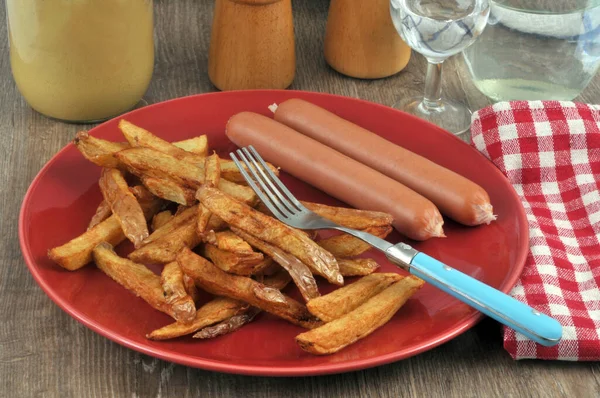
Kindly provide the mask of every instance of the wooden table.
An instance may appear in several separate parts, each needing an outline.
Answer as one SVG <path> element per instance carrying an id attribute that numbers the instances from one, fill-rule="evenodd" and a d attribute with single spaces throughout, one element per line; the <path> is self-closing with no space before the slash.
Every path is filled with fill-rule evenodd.
<path id="1" fill-rule="evenodd" d="M 189 368 L 158 360 L 122 347 L 87 329 L 60 310 L 37 286 L 24 264 L 18 243 L 17 219 L 21 201 L 37 171 L 82 128 L 50 120 L 31 110 L 19 94 L 11 78 L 8 54 L 6 26 L 0 23 L 0 147 L 1 199 L 0 298 L 0 396 L 13 397 L 112 397 L 184 397 L 191 396 L 214 397 L 383 397 L 416 396 L 430 397 L 547 396 L 582 397 L 600 396 L 600 365 L 593 363 L 577 363 L 530 361 L 514 362 L 503 349 L 500 325 L 488 319 L 456 339 L 428 352 L 400 362 L 363 371 L 331 376 L 300 378 L 268 378 L 227 375 Z M 213 2 L 209 0 L 155 0 L 157 53 L 154 79 L 145 98 L 149 103 L 215 90 L 207 78 L 207 55 Z M 321 52 L 328 2 L 324 0 L 306 0 L 294 2 L 297 45 L 297 76 L 291 88 L 339 94 L 391 105 L 399 97 L 419 93 L 423 87 L 425 64 L 420 56 L 414 55 L 409 65 L 402 73 L 387 79 L 364 81 L 344 77 L 327 67 Z M 490 103 L 475 89 L 459 59 L 451 59 L 445 67 L 444 92 L 452 98 L 465 99 L 476 110 Z M 578 100 L 595 103 L 600 102 L 600 78 L 597 77 Z M 4 7 L 0 7 L 0 22 L 5 20 Z"/>

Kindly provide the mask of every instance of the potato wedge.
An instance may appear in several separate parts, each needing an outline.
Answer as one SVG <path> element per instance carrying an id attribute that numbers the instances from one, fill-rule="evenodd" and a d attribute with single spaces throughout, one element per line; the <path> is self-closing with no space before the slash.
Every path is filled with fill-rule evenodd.
<path id="1" fill-rule="evenodd" d="M 307 307 L 311 313 L 325 322 L 329 322 L 342 316 L 358 307 L 367 300 L 380 292 L 394 283 L 402 279 L 403 276 L 392 273 L 376 273 L 364 277 L 353 283 L 340 288 L 326 295 L 311 300 L 307 303 Z"/>
<path id="2" fill-rule="evenodd" d="M 234 332 L 252 321 L 262 310 L 255 307 L 251 307 L 246 310 L 216 324 L 202 328 L 198 332 L 193 335 L 193 338 L 205 339 L 214 338 Z"/>
<path id="3" fill-rule="evenodd" d="M 195 218 L 190 218 L 172 231 L 135 250 L 129 254 L 128 258 L 136 262 L 144 263 L 165 264 L 174 261 L 177 255 L 183 247 L 193 248 L 199 244 L 201 240 L 197 233 Z"/>
<path id="4" fill-rule="evenodd" d="M 211 187 L 218 187 L 219 185 L 221 171 L 220 170 L 220 161 L 219 156 L 215 153 L 214 153 L 205 159 L 204 168 L 205 173 L 204 184 Z"/>
<path id="5" fill-rule="evenodd" d="M 120 168 L 120 161 L 113 155 L 118 152 L 131 146 L 125 142 L 112 142 L 94 137 L 90 135 L 85 131 L 79 131 L 76 136 L 73 143 L 86 159 L 99 166 L 109 168 Z"/>
<path id="6" fill-rule="evenodd" d="M 169 210 L 165 210 L 156 214 L 152 219 L 151 226 L 152 230 L 155 231 L 166 224 L 167 223 L 173 218 L 173 214 Z"/>
<path id="7" fill-rule="evenodd" d="M 181 322 L 175 322 L 149 333 L 146 337 L 155 340 L 164 340 L 183 336 L 195 332 L 200 329 L 220 322 L 225 321 L 233 316 L 244 313 L 252 308 L 244 302 L 225 297 L 216 297 L 199 308 L 193 321 L 189 324 L 185 324 Z M 281 290 L 289 283 L 290 279 L 286 272 L 284 271 L 276 274 L 271 277 L 264 280 L 265 285 Z"/>
<path id="8" fill-rule="evenodd" d="M 198 206 L 192 206 L 182 211 L 178 214 L 174 215 L 169 221 L 157 229 L 143 242 L 145 245 L 150 243 L 166 235 L 171 233 L 182 225 L 186 223 L 191 219 L 195 219 L 198 210 Z"/>
<path id="9" fill-rule="evenodd" d="M 251 305 L 271 313 L 292 323 L 307 328 L 314 328 L 322 323 L 312 316 L 304 305 L 284 295 L 287 305 L 275 304 L 268 300 L 264 300 L 253 293 L 261 284 L 247 277 L 239 276 L 226 273 L 207 260 L 184 248 L 177 257 L 177 261 L 185 273 L 192 277 L 198 286 L 210 293 L 243 301 Z"/>
<path id="10" fill-rule="evenodd" d="M 343 285 L 343 278 L 340 273 L 335 258 L 312 241 L 303 233 L 293 229 L 275 219 L 267 216 L 213 188 L 203 187 L 197 191 L 197 197 L 203 205 L 230 225 L 236 227 L 293 255 L 310 267 L 312 271 L 324 276 L 330 282 L 339 285 Z"/>
<path id="11" fill-rule="evenodd" d="M 393 219 L 391 214 L 375 211 L 369 211 L 350 208 L 337 207 L 327 206 L 327 205 L 303 201 L 301 203 L 309 209 L 323 217 L 343 226 L 354 229 L 363 230 L 367 228 L 391 226 Z"/>
<path id="12" fill-rule="evenodd" d="M 261 264 L 264 259 L 263 253 L 253 252 L 250 254 L 241 255 L 231 252 L 222 250 L 211 244 L 207 244 L 204 245 L 202 254 L 213 262 L 213 264 L 226 272 L 238 275 L 247 276 L 254 274 L 256 266 Z"/>
<path id="13" fill-rule="evenodd" d="M 133 147 L 144 147 L 153 149 L 170 155 L 177 159 L 193 163 L 194 164 L 204 164 L 204 156 L 191 152 L 186 151 L 138 126 L 135 125 L 124 119 L 119 120 L 119 128 L 129 143 Z"/>
<path id="14" fill-rule="evenodd" d="M 225 231 L 217 232 L 211 231 L 206 234 L 206 242 L 207 242 L 215 246 L 221 250 L 230 252 L 241 255 L 255 253 L 249 243 L 231 231 L 227 230 Z"/>
<path id="15" fill-rule="evenodd" d="M 169 201 L 188 206 L 192 206 L 196 202 L 195 197 L 195 192 L 194 190 L 180 185 L 168 179 L 161 179 L 150 177 L 141 177 L 142 182 L 146 188 L 156 196 Z"/>
<path id="16" fill-rule="evenodd" d="M 192 322 L 196 314 L 196 310 L 193 298 L 187 292 L 184 282 L 184 275 L 177 262 L 166 263 L 161 273 L 160 280 L 164 297 L 167 303 L 171 305 L 173 309 L 173 312 L 177 314 L 176 319 L 184 323 L 188 323 Z"/>
<path id="17" fill-rule="evenodd" d="M 136 198 L 130 190 L 121 171 L 117 169 L 108 169 L 104 168 L 102 172 L 99 182 L 100 189 L 106 202 L 110 205 L 112 212 L 116 217 L 119 222 L 126 237 L 133 243 L 136 248 L 141 246 L 143 240 L 149 236 L 147 222 L 142 209 Z"/>
<path id="18" fill-rule="evenodd" d="M 92 228 L 96 225 L 105 220 L 112 215 L 112 211 L 109 204 L 103 199 L 97 208 L 95 213 L 92 217 L 88 225 L 88 230 Z"/>
<path id="19" fill-rule="evenodd" d="M 344 234 L 334 236 L 317 241 L 318 245 L 338 258 L 345 258 L 357 256 L 372 248 L 369 244 L 353 236 L 343 233 Z M 385 238 L 392 230 L 392 226 L 384 226 L 380 227 L 372 227 L 365 229 L 365 231 L 381 238 Z"/>
<path id="20" fill-rule="evenodd" d="M 417 290 L 425 283 L 420 279 L 413 276 L 408 276 L 388 287 L 352 311 L 322 326 L 300 334 L 296 337 L 296 341 L 304 351 L 317 355 L 332 354 L 365 337 L 389 321 L 392 317 Z"/>
<path id="21" fill-rule="evenodd" d="M 81 235 L 62 245 L 51 249 L 48 252 L 49 258 L 67 270 L 73 271 L 78 269 L 91 262 L 93 249 L 100 243 L 105 241 L 112 245 L 116 245 L 122 242 L 125 238 L 120 224 L 115 215 L 111 216 L 85 232 Z M 145 188 L 135 186 L 131 190 L 137 198 L 142 208 L 147 219 L 151 218 L 161 207 L 162 201 L 150 194 Z"/>
<path id="22" fill-rule="evenodd" d="M 154 308 L 171 316 L 177 320 L 177 315 L 173 310 L 172 305 L 166 302 L 160 282 L 160 277 L 155 274 L 145 266 L 120 257 L 114 252 L 113 248 L 110 244 L 103 242 L 96 246 L 93 251 L 93 258 L 99 269 L 118 283 L 148 303 Z"/>
<path id="23" fill-rule="evenodd" d="M 206 135 L 201 135 L 192 138 L 176 142 L 173 142 L 173 145 L 188 152 L 191 152 L 204 157 L 208 156 L 208 141 Z"/>
<path id="24" fill-rule="evenodd" d="M 254 237 L 232 226 L 232 230 L 242 238 L 244 239 L 254 247 L 271 257 L 276 262 L 289 273 L 299 290 L 305 301 L 311 300 L 320 296 L 316 282 L 309 268 L 297 258 L 281 249 Z"/>
<path id="25" fill-rule="evenodd" d="M 363 276 L 371 274 L 379 268 L 379 264 L 373 259 L 367 258 L 345 259 L 337 258 L 338 263 L 340 271 L 343 276 Z"/>
<path id="26" fill-rule="evenodd" d="M 183 281 L 185 289 L 187 293 L 192 299 L 194 303 L 198 301 L 200 297 L 200 292 L 196 285 L 195 284 L 192 278 L 185 274 L 183 274 Z"/>
<path id="27" fill-rule="evenodd" d="M 240 184 L 247 185 L 247 183 L 245 179 L 241 173 L 238 168 L 232 160 L 221 159 L 220 162 L 221 177 L 227 180 Z M 279 175 L 279 169 L 271 164 L 266 162 L 268 166 L 273 172 L 275 175 Z"/>

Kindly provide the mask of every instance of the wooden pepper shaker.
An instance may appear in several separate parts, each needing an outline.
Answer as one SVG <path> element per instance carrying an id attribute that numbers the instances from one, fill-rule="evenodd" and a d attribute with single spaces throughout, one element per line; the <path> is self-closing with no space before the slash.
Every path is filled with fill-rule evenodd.
<path id="1" fill-rule="evenodd" d="M 390 14 L 389 5 L 389 0 L 331 0 L 329 10 L 325 38 L 325 59 L 332 68 L 341 73 L 352 77 L 370 79 L 386 77 L 401 71 L 407 64 L 410 58 L 411 50 L 402 40 L 393 25 Z"/>
<path id="2" fill-rule="evenodd" d="M 209 53 L 209 78 L 214 85 L 221 90 L 254 89 L 285 89 L 292 83 L 295 73 L 295 47 L 291 0 L 216 0 L 213 21 Z"/>

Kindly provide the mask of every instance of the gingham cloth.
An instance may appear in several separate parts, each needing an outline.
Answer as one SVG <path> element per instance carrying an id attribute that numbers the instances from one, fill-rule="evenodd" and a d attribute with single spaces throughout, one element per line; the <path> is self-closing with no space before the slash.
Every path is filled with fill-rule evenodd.
<path id="1" fill-rule="evenodd" d="M 508 328 L 504 328 L 504 347 L 514 359 L 532 358 L 577 361 L 600 360 L 600 110 L 600 106 L 558 101 L 513 101 L 498 103 L 480 110 L 473 115 L 471 128 L 472 145 L 492 161 L 507 177 L 520 197 L 529 221 L 530 249 L 521 278 L 511 292 L 513 297 L 557 319 L 563 325 L 563 339 L 554 347 L 541 346 Z"/>

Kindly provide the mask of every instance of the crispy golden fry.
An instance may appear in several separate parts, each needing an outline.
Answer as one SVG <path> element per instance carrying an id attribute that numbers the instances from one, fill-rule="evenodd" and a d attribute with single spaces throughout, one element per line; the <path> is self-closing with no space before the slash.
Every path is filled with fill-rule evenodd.
<path id="1" fill-rule="evenodd" d="M 248 307 L 248 305 L 240 301 L 224 297 L 218 297 L 208 302 L 198 309 L 192 322 L 187 324 L 180 322 L 173 323 L 151 332 L 146 337 L 153 340 L 164 340 L 183 336 L 194 332 L 204 327 L 220 322 L 233 316 Z"/>
<path id="2" fill-rule="evenodd" d="M 111 216 L 85 232 L 81 235 L 58 247 L 53 248 L 48 251 L 49 258 L 57 263 L 65 269 L 73 271 L 82 267 L 92 260 L 92 252 L 95 246 L 104 241 L 114 245 L 121 243 L 125 238 L 119 222 L 115 215 Z M 148 192 L 145 188 L 136 186 L 130 190 L 136 195 L 145 215 L 148 219 L 154 215 L 160 208 L 162 202 Z"/>
<path id="3" fill-rule="evenodd" d="M 245 179 L 241 173 L 238 168 L 232 160 L 221 159 L 220 161 L 221 177 L 230 181 L 246 185 L 247 183 Z M 272 170 L 275 175 L 279 175 L 279 169 L 267 162 L 268 167 Z"/>
<path id="4" fill-rule="evenodd" d="M 116 153 L 131 146 L 128 143 L 112 142 L 101 139 L 91 136 L 85 131 L 80 131 L 76 136 L 73 143 L 86 159 L 99 166 L 110 168 L 117 168 L 121 165 L 114 155 Z"/>
<path id="5" fill-rule="evenodd" d="M 96 264 L 104 273 L 139 297 L 140 297 L 154 308 L 167 314 L 177 319 L 172 307 L 165 299 L 160 281 L 160 277 L 143 265 L 139 264 L 118 256 L 114 251 L 110 244 L 103 242 L 96 246 L 93 251 L 93 257 Z"/>
<path id="6" fill-rule="evenodd" d="M 217 232 L 211 231 L 206 234 L 206 242 L 207 242 L 217 247 L 221 250 L 231 252 L 242 255 L 247 254 L 251 254 L 254 252 L 250 244 L 240 237 L 231 231 L 225 231 Z"/>
<path id="7" fill-rule="evenodd" d="M 174 142 L 173 145 L 188 152 L 191 152 L 204 157 L 208 156 L 208 141 L 206 135 L 199 136 L 188 139 L 182 141 Z"/>
<path id="8" fill-rule="evenodd" d="M 374 211 L 359 210 L 351 208 L 335 207 L 309 202 L 300 202 L 303 204 L 309 209 L 323 217 L 343 226 L 354 229 L 363 230 L 367 228 L 379 227 L 383 227 L 391 225 L 393 221 L 392 215 L 386 213 Z"/>
<path id="9" fill-rule="evenodd" d="M 208 209 L 201 204 L 198 205 L 197 227 L 197 234 L 203 239 L 208 231 L 212 231 L 208 227 L 210 220 L 214 218 Z"/>
<path id="10" fill-rule="evenodd" d="M 170 232 L 165 234 L 149 243 L 130 253 L 128 257 L 135 262 L 146 263 L 165 264 L 174 261 L 180 250 L 185 247 L 189 248 L 193 248 L 199 244 L 201 240 L 197 233 L 195 218 L 191 218 Z"/>
<path id="11" fill-rule="evenodd" d="M 97 208 L 96 213 L 92 217 L 88 226 L 88 230 L 92 228 L 112 215 L 112 211 L 109 204 L 103 199 Z"/>
<path id="12" fill-rule="evenodd" d="M 221 173 L 220 168 L 220 160 L 217 154 L 213 152 L 213 154 L 206 158 L 204 166 L 205 174 L 204 185 L 212 187 L 218 187 L 219 185 L 220 177 Z"/>
<path id="13" fill-rule="evenodd" d="M 289 273 L 306 302 L 320 296 L 316 282 L 309 268 L 297 258 L 279 248 L 258 239 L 232 226 L 232 230 L 251 245 L 269 256 Z"/>
<path id="14" fill-rule="evenodd" d="M 119 128 L 129 143 L 133 147 L 144 147 L 153 149 L 170 155 L 177 159 L 193 163 L 194 164 L 204 164 L 204 156 L 191 152 L 186 151 L 158 137 L 146 130 L 123 119 L 119 121 Z"/>
<path id="15" fill-rule="evenodd" d="M 198 210 L 198 206 L 192 206 L 182 211 L 175 215 L 166 223 L 159 228 L 154 231 L 143 243 L 148 244 L 166 235 L 171 233 L 182 225 L 189 221 L 190 219 L 194 219 Z"/>
<path id="16" fill-rule="evenodd" d="M 161 179 L 150 177 L 141 177 L 142 182 L 146 188 L 156 196 L 169 201 L 188 206 L 192 205 L 196 202 L 195 197 L 195 191 L 192 189 L 184 187 L 168 179 Z"/>
<path id="17" fill-rule="evenodd" d="M 240 255 L 235 253 L 222 250 L 211 244 L 206 243 L 203 248 L 203 255 L 208 258 L 218 267 L 224 271 L 227 272 L 238 275 L 248 276 L 254 274 L 256 266 L 261 265 L 264 258 L 263 253 L 253 252 L 250 254 Z"/>
<path id="18" fill-rule="evenodd" d="M 193 298 L 188 294 L 183 279 L 184 275 L 177 262 L 172 262 L 166 264 L 162 270 L 160 280 L 163 291 L 163 294 L 166 302 L 171 305 L 177 320 L 186 323 L 192 322 L 196 314 L 196 310 Z"/>
<path id="19" fill-rule="evenodd" d="M 171 180 L 180 186 L 195 189 L 199 188 L 204 182 L 204 164 L 200 167 L 188 162 L 180 160 L 167 154 L 149 148 L 140 147 L 123 150 L 114 155 L 127 167 L 130 172 L 140 177 L 150 177 Z M 240 185 L 226 180 L 219 180 L 218 189 L 242 202 L 249 204 L 255 204 L 257 199 L 255 192 L 249 187 Z"/>
<path id="20" fill-rule="evenodd" d="M 126 237 L 133 243 L 135 247 L 139 247 L 144 239 L 146 239 L 149 235 L 146 218 L 142 209 L 136 198 L 130 190 L 121 171 L 117 169 L 103 169 L 99 182 L 100 189 L 106 202 L 110 205 L 112 212 L 116 217 L 119 222 Z"/>
<path id="21" fill-rule="evenodd" d="M 394 283 L 402 279 L 403 276 L 392 273 L 376 273 L 364 277 L 353 283 L 340 288 L 324 296 L 318 297 L 308 302 L 307 307 L 311 313 L 325 322 L 329 322 L 342 316 L 358 307 L 367 300 L 380 292 Z"/>
<path id="22" fill-rule="evenodd" d="M 423 281 L 413 276 L 408 276 L 393 284 L 352 311 L 333 321 L 322 326 L 296 336 L 296 341 L 302 349 L 310 353 L 320 355 L 334 353 L 368 335 L 386 323 L 423 284 Z"/>
<path id="23" fill-rule="evenodd" d="M 312 271 L 327 278 L 330 282 L 339 285 L 343 285 L 343 278 L 339 272 L 337 263 L 334 257 L 316 244 L 304 234 L 291 228 L 275 219 L 271 218 L 232 198 L 213 188 L 203 187 L 197 191 L 197 197 L 203 205 L 230 225 L 236 227 L 293 255 L 310 267 Z"/>
<path id="24" fill-rule="evenodd" d="M 262 310 L 255 307 L 250 307 L 248 309 L 214 325 L 204 327 L 192 336 L 194 338 L 205 339 L 214 338 L 231 333 L 239 329 L 243 326 L 251 322 Z"/>
<path id="25" fill-rule="evenodd" d="M 163 226 L 167 223 L 173 218 L 173 214 L 169 210 L 165 210 L 156 214 L 152 219 L 151 226 L 152 230 L 155 231 Z"/>
<path id="26" fill-rule="evenodd" d="M 345 258 L 357 256 L 372 248 L 371 246 L 363 241 L 350 235 L 343 233 L 343 234 L 324 239 L 317 241 L 318 245 L 338 258 Z M 392 230 L 392 226 L 384 226 L 380 227 L 373 227 L 365 229 L 365 231 L 381 238 L 385 238 Z"/>
<path id="27" fill-rule="evenodd" d="M 367 258 L 347 259 L 343 259 L 337 258 L 338 263 L 340 272 L 344 277 L 349 276 L 363 276 L 371 274 L 379 268 L 379 264 L 373 259 Z"/>
<path id="28" fill-rule="evenodd" d="M 228 319 L 235 315 L 244 313 L 252 308 L 246 303 L 226 297 L 217 297 L 207 303 L 197 310 L 196 315 L 191 324 L 185 324 L 181 322 L 176 322 L 156 330 L 147 335 L 147 339 L 162 340 L 174 338 L 186 335 L 205 327 Z M 282 271 L 264 280 L 264 285 L 281 290 L 289 283 L 290 279 L 286 272 Z"/>
<path id="29" fill-rule="evenodd" d="M 307 328 L 317 327 L 321 323 L 310 314 L 304 305 L 284 295 L 287 305 L 275 304 L 268 300 L 263 300 L 254 293 L 256 287 L 262 285 L 250 278 L 226 273 L 207 260 L 195 254 L 191 250 L 184 248 L 177 257 L 177 261 L 185 273 L 192 277 L 198 286 L 210 293 L 243 301 L 249 304 L 287 320 L 292 323 Z"/>
<path id="30" fill-rule="evenodd" d="M 198 301 L 200 297 L 200 293 L 198 288 L 196 286 L 192 278 L 185 274 L 183 274 L 183 281 L 185 289 L 187 293 L 192 299 L 194 303 Z"/>

